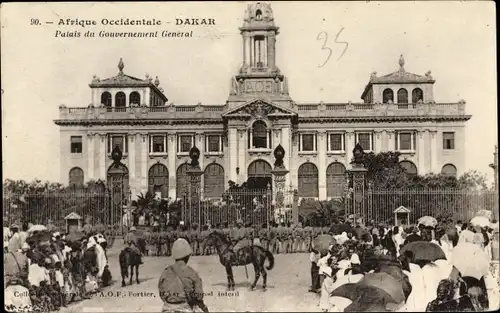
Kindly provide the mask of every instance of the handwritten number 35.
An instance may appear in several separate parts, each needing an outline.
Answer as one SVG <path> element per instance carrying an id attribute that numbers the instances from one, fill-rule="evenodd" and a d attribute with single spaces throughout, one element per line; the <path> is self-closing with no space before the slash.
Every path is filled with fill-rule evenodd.
<path id="1" fill-rule="evenodd" d="M 329 60 L 332 54 L 332 49 L 326 45 L 328 40 L 328 35 L 325 31 L 318 33 L 317 40 L 321 40 L 323 36 L 324 38 L 323 44 L 322 46 L 322 50 L 327 50 L 328 54 L 326 59 L 324 63 L 318 66 L 320 68 L 324 66 Z M 336 43 L 343 44 L 345 45 L 344 49 L 342 53 L 337 60 L 338 61 L 345 53 L 348 47 L 348 43 L 344 42 L 338 41 L 338 37 L 339 37 L 344 28 L 341 28 L 339 32 L 337 34 L 334 41 Z"/>

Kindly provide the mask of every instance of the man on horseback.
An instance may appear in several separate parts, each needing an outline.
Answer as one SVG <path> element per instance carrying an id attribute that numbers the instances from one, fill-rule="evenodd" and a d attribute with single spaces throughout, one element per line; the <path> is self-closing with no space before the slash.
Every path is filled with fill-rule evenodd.
<path id="1" fill-rule="evenodd" d="M 233 260 L 233 266 L 237 266 L 242 263 L 241 250 L 243 248 L 247 246 L 248 246 L 247 233 L 247 232 L 246 228 L 243 228 L 243 221 L 239 218 L 236 223 L 236 228 L 234 229 L 233 236 L 233 251 L 235 255 L 235 257 Z"/>
<path id="2" fill-rule="evenodd" d="M 136 233 L 136 228 L 132 226 L 129 231 L 125 238 L 125 244 L 131 249 L 139 255 L 140 260 L 139 264 L 143 264 L 142 258 L 142 254 L 138 246 L 138 239 L 139 239 Z"/>

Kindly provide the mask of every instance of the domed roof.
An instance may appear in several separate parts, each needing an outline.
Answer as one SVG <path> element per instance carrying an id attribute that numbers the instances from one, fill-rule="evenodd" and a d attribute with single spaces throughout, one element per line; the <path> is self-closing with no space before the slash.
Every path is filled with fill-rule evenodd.
<path id="1" fill-rule="evenodd" d="M 276 29 L 274 22 L 273 12 L 270 4 L 261 2 L 257 2 L 248 5 L 246 11 L 245 9 L 243 28 L 259 29 L 263 28 L 264 29 Z"/>

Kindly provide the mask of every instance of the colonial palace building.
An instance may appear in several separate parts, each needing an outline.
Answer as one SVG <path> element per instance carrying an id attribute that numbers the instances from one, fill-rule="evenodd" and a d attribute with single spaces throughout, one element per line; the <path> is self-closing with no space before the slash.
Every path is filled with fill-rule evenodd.
<path id="1" fill-rule="evenodd" d="M 357 103 L 295 103 L 289 93 L 287 78 L 276 65 L 276 37 L 279 33 L 269 4 L 255 3 L 248 6 L 240 32 L 243 39 L 243 57 L 241 69 L 231 79 L 231 91 L 224 105 L 179 105 L 170 103 L 157 77 L 138 78 L 125 74 L 123 59 L 118 63 L 118 75 L 102 80 L 95 76 L 90 84 L 91 104 L 87 107 L 69 108 L 62 104 L 59 108 L 59 118 L 54 122 L 60 127 L 61 183 L 78 185 L 91 180 L 109 180 L 109 169 L 112 163 L 111 152 L 116 145 L 123 151 L 123 172 L 132 197 L 148 190 L 164 197 L 179 198 L 186 193 L 188 177 L 186 173 L 189 150 L 195 145 L 201 151 L 200 165 L 204 172 L 201 181 L 201 190 L 204 198 L 220 197 L 230 181 L 240 183 L 247 182 L 255 188 L 263 188 L 270 182 L 274 148 L 280 143 L 285 151 L 284 165 L 289 172 L 286 177 L 286 186 L 297 189 L 300 197 L 313 197 L 321 200 L 342 195 L 345 182 L 345 171 L 350 168 L 353 147 L 359 142 L 366 152 L 398 151 L 402 154 L 401 163 L 409 174 L 444 173 L 450 175 L 460 175 L 465 169 L 465 123 L 472 117 L 465 114 L 465 101 L 461 100 L 457 103 L 435 103 L 433 96 L 434 80 L 429 72 L 419 75 L 405 71 L 403 55 L 399 61 L 399 70 L 382 77 L 373 72 Z"/>

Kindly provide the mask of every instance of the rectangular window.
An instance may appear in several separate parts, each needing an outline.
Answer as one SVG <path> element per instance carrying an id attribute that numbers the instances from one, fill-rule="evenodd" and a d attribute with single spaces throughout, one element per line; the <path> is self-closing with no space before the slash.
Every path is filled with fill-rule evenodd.
<path id="1" fill-rule="evenodd" d="M 128 151 L 127 135 L 109 135 L 108 138 L 108 153 L 112 153 L 112 150 L 117 146 L 119 147 L 123 154 L 127 153 Z"/>
<path id="2" fill-rule="evenodd" d="M 316 135 L 314 134 L 302 134 L 301 136 L 300 151 L 307 152 L 312 152 L 316 151 Z"/>
<path id="3" fill-rule="evenodd" d="M 219 135 L 208 135 L 204 138 L 206 138 L 205 148 L 206 147 L 205 151 L 208 152 L 222 152 L 222 143 L 221 136 Z"/>
<path id="4" fill-rule="evenodd" d="M 183 153 L 188 153 L 193 146 L 194 144 L 194 136 L 192 135 L 179 135 L 178 138 L 178 152 Z"/>
<path id="5" fill-rule="evenodd" d="M 70 141 L 70 145 L 71 153 L 82 153 L 82 136 L 71 136 Z"/>
<path id="6" fill-rule="evenodd" d="M 150 138 L 150 153 L 155 153 L 159 154 L 166 153 L 166 135 L 151 135 Z"/>
<path id="7" fill-rule="evenodd" d="M 454 150 L 455 148 L 455 133 L 453 132 L 443 132 L 443 149 L 446 150 Z"/>
<path id="8" fill-rule="evenodd" d="M 404 132 L 397 132 L 395 138 L 395 146 L 397 151 L 415 151 L 416 149 L 416 132 L 406 131 Z"/>
<path id="9" fill-rule="evenodd" d="M 328 135 L 328 151 L 338 152 L 342 152 L 345 150 L 344 143 L 345 145 L 344 138 L 344 134 L 337 134 L 333 133 Z"/>
<path id="10" fill-rule="evenodd" d="M 356 142 L 360 144 L 364 151 L 371 151 L 373 150 L 372 133 L 357 133 L 356 135 L 357 139 Z"/>

